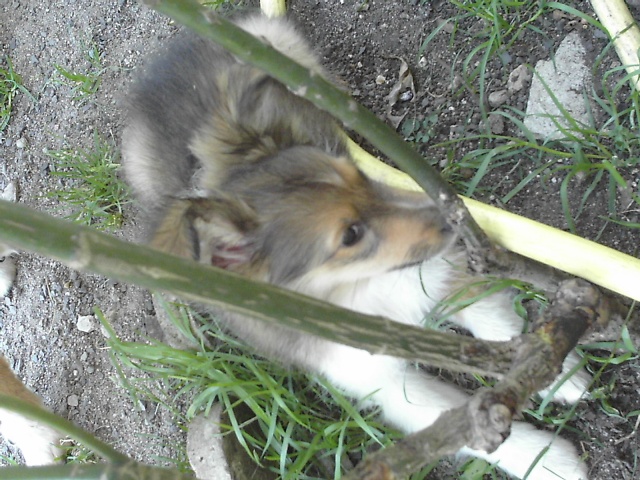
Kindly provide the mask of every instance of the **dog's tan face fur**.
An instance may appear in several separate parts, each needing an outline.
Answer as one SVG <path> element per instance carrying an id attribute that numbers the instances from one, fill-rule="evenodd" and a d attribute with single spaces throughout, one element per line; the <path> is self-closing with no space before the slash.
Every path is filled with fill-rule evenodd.
<path id="1" fill-rule="evenodd" d="M 166 227 L 160 226 L 153 243 L 164 250 L 235 271 L 259 279 L 283 285 L 303 285 L 308 282 L 325 288 L 347 281 L 353 281 L 419 262 L 440 252 L 451 243 L 453 235 L 426 195 L 411 194 L 394 190 L 371 181 L 360 172 L 349 158 L 331 156 L 314 147 L 293 147 L 267 156 L 249 165 L 244 164 L 229 166 L 222 175 L 217 165 L 217 182 L 200 198 L 178 200 L 169 210 Z M 182 218 L 179 229 L 175 217 Z"/>

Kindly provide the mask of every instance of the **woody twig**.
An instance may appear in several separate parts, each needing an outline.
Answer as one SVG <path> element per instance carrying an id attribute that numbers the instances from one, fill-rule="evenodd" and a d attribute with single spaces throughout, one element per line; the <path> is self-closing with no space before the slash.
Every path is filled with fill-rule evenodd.
<path id="1" fill-rule="evenodd" d="M 518 354 L 509 373 L 492 388 L 479 390 L 468 403 L 444 414 L 430 427 L 400 440 L 396 444 L 369 456 L 346 476 L 346 480 L 392 480 L 404 478 L 431 462 L 444 456 L 454 454 L 464 447 L 491 452 L 498 448 L 509 434 L 512 418 L 519 414 L 529 396 L 548 385 L 560 373 L 555 366 L 560 365 L 579 337 L 588 329 L 597 324 L 604 326 L 609 319 L 606 301 L 597 289 L 583 280 L 569 280 L 561 284 L 555 298 L 538 323 L 533 333 L 522 336 L 515 340 Z"/>

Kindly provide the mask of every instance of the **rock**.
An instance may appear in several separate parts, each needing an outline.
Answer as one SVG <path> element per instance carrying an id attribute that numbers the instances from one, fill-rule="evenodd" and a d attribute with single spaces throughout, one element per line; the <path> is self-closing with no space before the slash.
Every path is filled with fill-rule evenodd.
<path id="1" fill-rule="evenodd" d="M 591 81 L 590 70 L 586 63 L 586 52 L 581 42 L 579 34 L 575 32 L 568 35 L 562 42 L 558 49 L 554 60 L 539 61 L 535 68 L 537 75 L 533 78 L 526 110 L 524 122 L 524 126 L 540 138 L 558 139 L 566 136 L 560 132 L 557 122 L 560 126 L 568 126 L 568 122 L 548 92 L 552 92 L 557 102 L 579 123 L 588 124 L 589 120 L 588 109 L 582 94 L 584 90 Z"/>
<path id="2" fill-rule="evenodd" d="M 500 135 L 504 133 L 505 128 L 504 117 L 501 115 L 495 113 L 491 113 L 488 117 L 489 127 L 492 134 Z"/>
<path id="3" fill-rule="evenodd" d="M 79 330 L 86 333 L 90 333 L 94 328 L 94 318 L 91 314 L 87 316 L 79 316 L 76 325 Z"/>
<path id="4" fill-rule="evenodd" d="M 522 64 L 513 70 L 510 74 L 507 83 L 507 89 L 510 94 L 512 94 L 520 91 L 527 86 L 530 82 L 532 77 L 532 73 L 526 65 Z"/>
<path id="5" fill-rule="evenodd" d="M 67 397 L 67 405 L 71 407 L 77 407 L 79 404 L 79 399 L 78 395 L 72 394 Z"/>
<path id="6" fill-rule="evenodd" d="M 496 91 L 490 93 L 488 97 L 488 102 L 491 107 L 495 108 L 500 106 L 506 103 L 509 98 L 509 93 L 505 89 Z"/>
<path id="7" fill-rule="evenodd" d="M 226 457 L 223 448 L 223 438 L 220 426 L 222 406 L 217 404 L 212 407 L 208 416 L 201 414 L 195 417 L 190 423 L 187 438 L 187 454 L 191 465 L 197 477 L 204 480 L 232 480 Z"/>
<path id="8" fill-rule="evenodd" d="M 8 183 L 0 194 L 0 199 L 2 199 L 11 202 L 16 202 L 17 198 L 17 183 L 14 181 Z"/>

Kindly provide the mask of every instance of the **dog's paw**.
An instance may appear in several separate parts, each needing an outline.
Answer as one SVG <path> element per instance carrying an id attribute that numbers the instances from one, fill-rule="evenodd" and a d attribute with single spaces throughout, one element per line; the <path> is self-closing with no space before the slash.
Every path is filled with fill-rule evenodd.
<path id="1" fill-rule="evenodd" d="M 21 442 L 20 447 L 27 466 L 39 466 L 59 463 L 64 451 L 60 447 L 62 441 L 60 434 L 55 430 L 45 425 L 33 424 L 30 429 L 30 441 Z"/>
<path id="2" fill-rule="evenodd" d="M 16 273 L 16 269 L 14 261 L 11 256 L 17 251 L 2 243 L 0 243 L 0 297 L 6 296 L 11 288 L 15 279 Z M 15 182 L 9 182 L 3 190 L 0 190 L 0 199 L 11 202 L 16 202 L 17 194 L 17 187 Z"/>
<path id="3" fill-rule="evenodd" d="M 4 247 L 4 245 L 0 244 L 0 297 L 6 296 L 11 288 L 15 279 L 16 273 L 16 267 L 13 259 L 10 255 L 14 251 Z"/>
<path id="4" fill-rule="evenodd" d="M 588 480 L 588 472 L 587 465 L 580 459 L 572 445 L 562 439 L 556 439 L 542 458 L 535 466 L 526 477 L 529 480 Z"/>
<path id="5" fill-rule="evenodd" d="M 580 458 L 574 446 L 568 441 L 562 438 L 556 437 L 552 433 L 535 429 L 532 425 L 517 421 L 512 423 L 511 433 L 506 439 L 494 452 L 490 453 L 464 448 L 459 452 L 463 455 L 472 455 L 484 459 L 517 478 L 527 478 L 527 480 L 587 480 L 587 466 Z"/>
<path id="6" fill-rule="evenodd" d="M 48 465 L 58 463 L 63 454 L 63 451 L 60 446 L 63 438 L 60 433 L 48 426 L 40 424 L 11 411 L 0 409 L 0 433 L 20 450 L 27 466 L 37 466 Z"/>

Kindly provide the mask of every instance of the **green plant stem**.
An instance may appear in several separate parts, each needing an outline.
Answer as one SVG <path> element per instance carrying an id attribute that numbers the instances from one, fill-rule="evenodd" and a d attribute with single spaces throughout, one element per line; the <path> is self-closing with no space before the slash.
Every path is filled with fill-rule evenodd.
<path id="1" fill-rule="evenodd" d="M 283 326 L 365 350 L 371 353 L 389 355 L 412 360 L 451 370 L 476 372 L 498 377 L 509 368 L 513 351 L 510 342 L 492 342 L 399 324 L 385 318 L 364 315 L 264 283 L 257 282 L 220 269 L 216 269 L 141 246 L 128 243 L 86 227 L 54 218 L 21 205 L 0 201 L 0 241 L 36 253 L 58 260 L 72 268 L 96 273 L 151 289 L 169 292 L 185 300 L 222 308 L 227 311 L 251 317 L 273 325 Z"/>
<path id="2" fill-rule="evenodd" d="M 80 480 L 195 480 L 194 475 L 181 473 L 176 470 L 145 465 L 136 462 L 129 459 L 127 463 L 122 463 L 117 465 L 111 464 L 60 465 L 37 467 L 6 467 L 0 469 L 0 480 L 67 480 L 71 479 Z"/>
<path id="3" fill-rule="evenodd" d="M 448 221 L 466 243 L 471 265 L 478 271 L 486 271 L 486 257 L 492 262 L 495 249 L 482 230 L 472 218 L 455 192 L 414 148 L 402 140 L 392 128 L 377 119 L 375 115 L 360 105 L 349 95 L 335 87 L 321 76 L 311 72 L 230 22 L 203 7 L 196 0 L 147 0 L 147 4 L 197 33 L 214 41 L 241 59 L 265 71 L 286 85 L 294 92 L 310 101 L 320 108 L 329 112 L 343 122 L 346 127 L 360 134 L 386 155 L 393 159 L 401 169 L 407 172 L 432 198 Z"/>
<path id="4" fill-rule="evenodd" d="M 124 464 L 132 461 L 126 455 L 122 454 L 103 442 L 99 440 L 92 435 L 74 425 L 70 422 L 41 408 L 38 408 L 14 397 L 0 394 L 0 408 L 5 408 L 21 414 L 27 417 L 46 424 L 59 431 L 68 435 L 103 457 L 112 464 Z M 6 478 L 2 474 L 0 469 L 0 479 Z"/>

